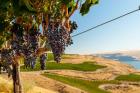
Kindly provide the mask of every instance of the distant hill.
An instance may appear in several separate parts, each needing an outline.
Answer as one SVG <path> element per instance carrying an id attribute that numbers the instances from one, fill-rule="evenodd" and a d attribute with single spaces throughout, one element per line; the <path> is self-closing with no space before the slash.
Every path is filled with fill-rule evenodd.
<path id="1" fill-rule="evenodd" d="M 136 61 L 140 60 L 140 51 L 120 51 L 122 52 L 118 52 L 114 53 L 116 52 L 110 53 L 96 54 L 96 56 L 98 56 L 106 58 L 115 60 L 120 61 Z"/>
<path id="2" fill-rule="evenodd" d="M 139 60 L 140 60 L 140 50 L 136 51 L 126 51 L 122 52 L 122 54 L 131 56 Z"/>

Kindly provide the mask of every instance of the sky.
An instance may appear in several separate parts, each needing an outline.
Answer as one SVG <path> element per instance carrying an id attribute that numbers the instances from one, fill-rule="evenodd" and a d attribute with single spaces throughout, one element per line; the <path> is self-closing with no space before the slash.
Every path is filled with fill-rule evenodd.
<path id="1" fill-rule="evenodd" d="M 119 51 L 136 50 L 140 50 L 140 11 L 139 11 L 120 19 L 105 25 L 90 31 L 84 34 L 82 34 L 76 37 L 73 37 L 73 40 L 74 44 L 68 47 L 67 48 L 65 52 L 65 53 L 74 54 L 90 54 L 106 52 Z M 102 23 L 109 20 L 136 9 L 140 6 L 140 0 L 100 0 L 98 5 L 92 7 L 90 11 L 87 15 L 83 16 L 80 15 L 78 9 L 75 13 L 70 19 L 76 21 L 78 25 L 78 29 L 71 35 L 73 35 L 80 32 L 88 29 L 92 27 Z"/>

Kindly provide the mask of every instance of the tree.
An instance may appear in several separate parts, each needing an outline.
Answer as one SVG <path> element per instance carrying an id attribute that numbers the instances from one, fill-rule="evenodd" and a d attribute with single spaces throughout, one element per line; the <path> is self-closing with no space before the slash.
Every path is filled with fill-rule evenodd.
<path id="1" fill-rule="evenodd" d="M 11 71 L 9 71 L 9 77 L 11 72 L 12 74 L 14 90 L 14 93 L 22 93 L 22 85 L 20 79 L 20 66 L 19 59 L 23 56 L 26 60 L 29 54 L 30 55 L 35 55 L 40 56 L 43 52 L 51 49 L 54 55 L 54 60 L 59 63 L 61 59 L 61 55 L 62 55 L 66 47 L 67 46 L 72 44 L 72 40 L 70 35 L 73 31 L 77 29 L 77 25 L 76 22 L 71 22 L 70 18 L 74 13 L 77 9 L 80 9 L 80 13 L 82 16 L 86 14 L 87 14 L 91 7 L 92 6 L 98 3 L 98 0 L 0 0 L 0 42 L 1 52 L 2 56 L 1 61 L 2 64 L 7 63 L 6 67 L 11 69 Z M 40 48 L 38 44 L 39 40 L 39 38 L 46 41 L 46 45 Z M 39 26 L 42 25 L 43 34 L 39 34 Z M 6 56 L 3 54 L 8 54 L 9 56 L 7 61 L 5 58 Z M 10 68 L 10 65 L 12 65 L 12 68 Z M 42 45 L 41 42 L 40 45 Z"/>

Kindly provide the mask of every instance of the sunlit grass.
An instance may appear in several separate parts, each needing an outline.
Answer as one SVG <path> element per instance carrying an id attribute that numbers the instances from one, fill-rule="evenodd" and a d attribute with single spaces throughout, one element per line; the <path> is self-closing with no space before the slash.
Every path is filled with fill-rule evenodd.
<path id="1" fill-rule="evenodd" d="M 85 71 L 94 71 L 98 69 L 105 68 L 105 66 L 98 65 L 93 62 L 86 62 L 78 64 L 66 63 L 59 63 L 59 64 L 55 62 L 47 62 L 46 65 L 46 70 L 70 70 Z M 24 69 L 24 66 L 21 67 L 21 70 L 24 71 L 36 71 L 40 70 L 40 66 L 39 62 L 35 65 L 37 66 L 33 69 L 27 68 L 29 69 Z"/>
<path id="2" fill-rule="evenodd" d="M 52 53 L 48 53 L 47 56 L 47 61 L 55 60 L 54 59 L 54 57 Z"/>
<path id="3" fill-rule="evenodd" d="M 12 82 L 9 82 L 0 77 L 0 93 L 12 93 Z"/>
<path id="4" fill-rule="evenodd" d="M 13 93 L 13 86 L 12 81 L 9 81 L 4 79 L 0 77 L 0 93 Z M 30 90 L 32 89 L 34 84 L 30 82 L 24 82 L 26 81 L 22 82 L 23 84 L 23 89 L 25 93 L 26 93 Z"/>
<path id="5" fill-rule="evenodd" d="M 63 54 L 62 57 L 62 59 L 70 59 L 75 57 L 79 55 L 77 54 Z"/>
<path id="6" fill-rule="evenodd" d="M 91 81 L 79 79 L 70 77 L 62 76 L 56 74 L 46 73 L 42 75 L 44 75 L 45 76 L 52 79 L 65 83 L 78 88 L 85 91 L 89 93 L 110 93 L 106 91 L 99 88 L 100 85 L 105 84 L 109 84 L 107 83 L 112 84 L 116 84 L 120 83 L 117 81 L 111 80 L 113 81 L 102 81 L 104 80 L 100 81 Z"/>
<path id="7" fill-rule="evenodd" d="M 116 80 L 125 81 L 140 82 L 140 75 L 132 74 L 128 74 L 130 75 L 121 75 L 116 78 Z"/>

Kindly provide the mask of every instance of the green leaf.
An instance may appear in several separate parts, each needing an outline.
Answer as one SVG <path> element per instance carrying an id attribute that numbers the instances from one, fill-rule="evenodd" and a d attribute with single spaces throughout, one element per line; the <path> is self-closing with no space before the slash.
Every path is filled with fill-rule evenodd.
<path id="1" fill-rule="evenodd" d="M 61 0 L 61 2 L 65 4 L 66 5 L 67 5 L 72 1 L 74 0 Z"/>
<path id="2" fill-rule="evenodd" d="M 97 4 L 98 4 L 99 0 L 86 0 L 82 5 L 81 10 L 80 8 L 80 12 L 82 16 L 88 13 L 91 7 Z"/>
<path id="3" fill-rule="evenodd" d="M 6 30 L 5 29 L 7 26 L 8 28 L 9 22 L 4 20 L 5 18 L 0 16 L 0 33 L 1 33 Z"/>
<path id="4" fill-rule="evenodd" d="M 16 16 L 21 15 L 25 13 L 30 13 L 28 14 L 32 13 L 35 13 L 36 11 L 31 5 L 31 4 L 30 0 L 12 0 L 13 7 L 15 15 L 18 15 Z"/>
<path id="5" fill-rule="evenodd" d="M 4 42 L 4 40 L 0 38 L 0 48 L 1 48 Z"/>
<path id="6" fill-rule="evenodd" d="M 31 2 L 28 0 L 22 0 L 25 5 L 29 11 L 31 11 L 35 12 L 36 10 L 31 6 Z"/>
<path id="7" fill-rule="evenodd" d="M 5 16 L 7 12 L 10 8 L 10 0 L 0 0 L 0 15 L 4 14 Z"/>

